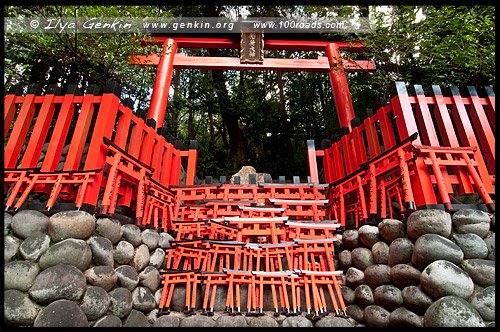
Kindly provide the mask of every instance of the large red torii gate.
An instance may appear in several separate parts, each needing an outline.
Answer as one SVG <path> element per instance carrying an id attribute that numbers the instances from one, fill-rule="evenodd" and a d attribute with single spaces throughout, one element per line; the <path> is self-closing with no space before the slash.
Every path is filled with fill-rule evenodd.
<path id="1" fill-rule="evenodd" d="M 203 48 L 240 49 L 240 39 L 218 38 L 199 38 L 183 37 L 179 38 L 161 37 L 155 37 L 157 43 L 161 43 L 163 47 L 161 56 L 156 55 L 142 56 L 134 55 L 130 56 L 130 62 L 135 64 L 152 65 L 158 65 L 156 77 L 147 118 L 155 120 L 156 129 L 162 128 L 167 107 L 169 91 L 174 68 L 183 69 L 251 70 L 298 71 L 329 72 L 340 127 L 346 127 L 351 131 L 351 121 L 355 116 L 346 77 L 344 71 L 374 71 L 374 65 L 372 61 L 364 60 L 342 60 L 339 49 L 343 48 L 349 51 L 359 52 L 366 48 L 360 43 L 356 42 L 289 40 L 265 40 L 263 49 L 274 50 L 317 51 L 325 51 L 327 57 L 318 57 L 318 59 L 292 59 L 264 58 L 263 64 L 256 64 L 240 63 L 240 59 L 236 57 L 209 57 L 187 56 L 182 53 L 177 53 L 177 48 Z"/>

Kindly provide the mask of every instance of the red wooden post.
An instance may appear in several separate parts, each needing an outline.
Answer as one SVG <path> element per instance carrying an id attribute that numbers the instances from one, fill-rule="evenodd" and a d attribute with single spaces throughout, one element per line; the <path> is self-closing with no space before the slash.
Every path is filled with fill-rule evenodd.
<path id="1" fill-rule="evenodd" d="M 12 121 L 14 117 L 17 110 L 17 106 L 16 102 L 15 102 L 18 96 L 22 96 L 23 91 L 21 86 L 12 86 L 8 94 L 4 98 L 4 139 L 5 139 L 10 127 Z"/>
<path id="2" fill-rule="evenodd" d="M 191 140 L 190 143 L 190 147 L 188 153 L 188 161 L 186 175 L 186 185 L 193 185 L 194 183 L 194 178 L 196 174 L 197 160 L 198 153 L 197 148 L 198 148 L 198 144 L 196 140 Z"/>
<path id="3" fill-rule="evenodd" d="M 431 115 L 427 103 L 425 94 L 421 85 L 414 85 L 413 87 L 417 101 L 416 106 L 416 117 L 418 122 L 420 126 L 420 130 L 419 135 L 422 142 L 427 145 L 436 146 L 440 146 L 439 141 L 436 133 Z"/>
<path id="4" fill-rule="evenodd" d="M 166 39 L 162 51 L 162 55 L 159 62 L 156 78 L 151 98 L 151 102 L 147 117 L 147 119 L 153 119 L 156 123 L 156 128 L 162 128 L 167 107 L 169 92 L 173 71 L 173 66 L 175 54 L 177 51 L 177 43 L 172 39 Z"/>
<path id="5" fill-rule="evenodd" d="M 330 77 L 337 113 L 339 119 L 340 127 L 346 127 L 351 129 L 351 121 L 355 116 L 347 81 L 338 47 L 335 43 L 329 43 L 326 47 L 326 52 L 330 66 Z"/>
<path id="6" fill-rule="evenodd" d="M 308 156 L 307 154 L 308 159 L 308 163 L 310 176 L 311 178 L 311 182 L 315 184 L 319 184 L 319 180 L 318 173 L 316 156 L 315 149 L 314 140 L 307 140 Z"/>

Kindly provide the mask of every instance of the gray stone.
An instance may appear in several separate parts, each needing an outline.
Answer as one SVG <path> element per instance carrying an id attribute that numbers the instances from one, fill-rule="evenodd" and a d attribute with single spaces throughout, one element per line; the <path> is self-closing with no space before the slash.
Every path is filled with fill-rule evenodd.
<path id="1" fill-rule="evenodd" d="M 279 326 L 275 319 L 269 316 L 257 316 L 259 317 L 255 317 L 250 320 L 249 325 L 251 327 L 277 327 Z"/>
<path id="2" fill-rule="evenodd" d="M 362 270 L 364 270 L 368 267 L 374 264 L 374 262 L 371 250 L 366 248 L 360 247 L 355 249 L 354 249 L 351 254 L 353 265 Z"/>
<path id="3" fill-rule="evenodd" d="M 153 266 L 157 269 L 159 269 L 162 265 L 165 259 L 165 252 L 163 249 L 159 248 L 158 248 L 154 250 L 154 251 L 151 255 L 149 264 Z"/>
<path id="4" fill-rule="evenodd" d="M 6 213 L 4 213 L 4 235 L 7 235 L 9 232 L 11 228 L 11 226 L 12 216 L 10 214 Z"/>
<path id="5" fill-rule="evenodd" d="M 488 237 L 484 239 L 485 244 L 487 245 L 488 253 L 487 259 L 490 260 L 495 261 L 495 240 L 495 236 L 491 236 L 493 237 Z"/>
<path id="6" fill-rule="evenodd" d="M 92 253 L 90 248 L 85 241 L 71 238 L 62 241 L 52 246 L 40 257 L 39 264 L 41 269 L 45 269 L 58 264 L 64 264 L 73 265 L 83 272 L 89 265 L 92 258 Z"/>
<path id="7" fill-rule="evenodd" d="M 342 234 L 342 241 L 344 248 L 351 250 L 355 249 L 355 248 L 359 247 L 359 235 L 357 230 L 353 229 L 348 229 L 350 230 L 345 230 Z"/>
<path id="8" fill-rule="evenodd" d="M 365 282 L 365 279 L 364 272 L 354 267 L 350 267 L 347 271 L 345 276 L 347 285 L 353 288 L 355 288 Z"/>
<path id="9" fill-rule="evenodd" d="M 377 226 L 366 225 L 363 225 L 358 229 L 358 233 L 359 239 L 366 247 L 371 249 L 375 243 L 379 242 L 379 230 Z"/>
<path id="10" fill-rule="evenodd" d="M 336 317 L 326 316 L 318 320 L 314 325 L 314 327 L 353 327 L 353 325 L 346 319 L 340 317 Z"/>
<path id="11" fill-rule="evenodd" d="M 135 247 L 139 246 L 142 242 L 141 235 L 141 231 L 138 226 L 137 226 L 133 224 L 126 224 L 121 226 L 122 233 L 123 239 L 124 237 L 126 241 L 130 243 Z"/>
<path id="12" fill-rule="evenodd" d="M 113 245 L 116 245 L 120 240 L 122 236 L 122 227 L 121 223 L 117 220 L 105 218 L 98 218 L 96 224 L 96 230 L 98 234 L 110 240 Z"/>
<path id="13" fill-rule="evenodd" d="M 469 301 L 472 306 L 478 311 L 482 318 L 486 321 L 495 321 L 495 286 L 489 286 L 480 292 L 473 295 Z"/>
<path id="14" fill-rule="evenodd" d="M 155 292 L 158 288 L 160 284 L 161 280 L 159 272 L 154 266 L 147 266 L 143 271 L 139 273 L 139 283 L 143 286 L 147 287 L 152 291 L 150 292 Z"/>
<path id="15" fill-rule="evenodd" d="M 247 327 L 248 325 L 247 321 L 246 320 L 243 316 L 232 316 L 220 315 L 215 321 L 215 327 L 231 327 L 235 328 L 240 327 Z"/>
<path id="16" fill-rule="evenodd" d="M 379 306 L 375 305 L 371 305 L 366 307 L 364 311 L 365 321 L 366 325 L 370 327 L 385 327 L 389 326 L 390 312 L 383 308 Z"/>
<path id="17" fill-rule="evenodd" d="M 149 250 L 146 244 L 140 244 L 135 250 L 134 256 L 130 264 L 130 265 L 138 271 L 140 271 L 145 268 L 149 264 L 150 258 Z"/>
<path id="18" fill-rule="evenodd" d="M 424 210 L 418 210 L 409 215 L 407 222 L 407 229 L 408 235 L 411 239 L 416 240 L 421 236 L 425 234 L 436 234 L 447 238 L 451 235 L 452 223 L 450 214 L 444 211 L 435 209 L 426 209 Z"/>
<path id="19" fill-rule="evenodd" d="M 434 301 L 417 286 L 406 286 L 402 291 L 402 295 L 404 304 L 406 308 L 422 316 L 428 308 Z"/>
<path id="20" fill-rule="evenodd" d="M 95 229 L 95 220 L 93 216 L 87 212 L 83 211 L 64 211 L 53 214 L 48 221 L 48 234 L 53 242 L 58 242 L 69 238 L 82 239 L 86 239 L 91 236 Z"/>
<path id="21" fill-rule="evenodd" d="M 413 312 L 403 307 L 399 307 L 390 314 L 389 321 L 389 327 L 424 327 L 423 319 Z"/>
<path id="22" fill-rule="evenodd" d="M 120 241 L 116 246 L 113 252 L 114 261 L 118 264 L 122 265 L 127 264 L 133 259 L 135 252 L 133 245 L 128 242 L 124 241 Z"/>
<path id="23" fill-rule="evenodd" d="M 169 316 L 161 316 L 154 322 L 153 327 L 179 327 L 181 319 L 179 317 L 175 316 L 167 315 Z M 223 317 L 228 317 L 226 316 L 220 316 Z"/>
<path id="24" fill-rule="evenodd" d="M 82 272 L 72 265 L 61 264 L 48 268 L 40 273 L 39 273 L 29 291 L 30 296 L 39 303 L 48 303 L 60 299 L 67 299 L 73 301 L 79 300 L 84 294 L 86 290 L 86 286 L 85 277 Z"/>
<path id="25" fill-rule="evenodd" d="M 346 307 L 346 310 L 349 316 L 355 320 L 355 321 L 360 323 L 364 323 L 364 309 L 359 306 L 355 304 L 354 304 Z"/>
<path id="26" fill-rule="evenodd" d="M 421 272 L 413 267 L 409 265 L 405 264 L 399 264 L 392 267 L 390 271 L 390 277 L 393 282 L 396 286 L 404 288 L 404 287 L 412 285 L 419 285 L 420 281 Z"/>
<path id="27" fill-rule="evenodd" d="M 388 255 L 389 247 L 386 242 L 380 241 L 373 245 L 371 249 L 373 258 L 375 264 L 387 264 L 388 262 Z"/>
<path id="28" fill-rule="evenodd" d="M 182 327 L 213 327 L 215 326 L 215 322 L 211 317 L 207 316 L 197 315 L 193 315 L 195 316 L 190 316 L 183 319 L 181 321 L 179 326 Z"/>
<path id="29" fill-rule="evenodd" d="M 383 285 L 376 288 L 373 294 L 375 304 L 376 304 L 390 311 L 394 310 L 399 307 L 403 305 L 403 300 L 401 292 L 396 286 L 392 285 Z"/>
<path id="30" fill-rule="evenodd" d="M 439 299 L 429 307 L 424 316 L 424 327 L 484 327 L 485 325 L 479 313 L 466 301 L 460 297 L 452 296 L 446 296 Z"/>
<path id="31" fill-rule="evenodd" d="M 95 322 L 94 327 L 121 327 L 122 325 L 121 319 L 119 317 L 112 315 L 106 315 Z"/>
<path id="32" fill-rule="evenodd" d="M 34 281 L 36 277 L 40 271 L 40 269 L 37 263 L 26 261 L 13 261 L 4 265 L 4 289 L 14 289 L 25 292 L 32 286 Z"/>
<path id="33" fill-rule="evenodd" d="M 109 307 L 110 303 L 110 299 L 107 292 L 103 288 L 99 287 L 92 286 L 88 286 L 80 306 L 89 321 L 95 320 L 103 316 L 107 311 Z"/>
<path id="34" fill-rule="evenodd" d="M 155 302 L 157 307 L 159 306 L 160 302 L 163 289 L 161 286 L 154 294 Z"/>
<path id="35" fill-rule="evenodd" d="M 390 242 L 394 241 L 397 238 L 402 238 L 406 237 L 406 228 L 405 224 L 398 220 L 394 219 L 385 219 L 378 224 L 379 234 L 386 240 Z"/>
<path id="36" fill-rule="evenodd" d="M 150 324 L 147 318 L 142 312 L 132 309 L 130 313 L 123 323 L 123 327 L 148 327 L 151 325 Z"/>
<path id="37" fill-rule="evenodd" d="M 453 239 L 461 249 L 463 251 L 465 259 L 473 259 L 477 258 L 479 259 L 483 259 L 487 258 L 488 254 L 488 249 L 486 243 L 478 235 L 471 233 L 465 234 L 454 234 Z"/>
<path id="38" fill-rule="evenodd" d="M 477 284 L 484 287 L 493 286 L 495 285 L 495 261 L 479 259 L 469 259 L 464 261 L 461 267 L 467 272 L 472 280 Z"/>
<path id="39" fill-rule="evenodd" d="M 118 283 L 120 286 L 125 288 L 131 291 L 139 284 L 139 276 L 135 270 L 131 266 L 127 265 L 123 265 L 116 268 L 115 271 L 118 277 Z"/>
<path id="40" fill-rule="evenodd" d="M 114 315 L 120 318 L 126 317 L 131 311 L 133 306 L 132 299 L 132 294 L 128 289 L 124 288 L 116 288 L 109 293 L 110 299 L 110 303 L 109 312 Z"/>
<path id="41" fill-rule="evenodd" d="M 450 240 L 439 235 L 433 234 L 424 234 L 416 241 L 411 260 L 412 264 L 415 268 L 422 269 L 429 265 L 431 263 L 438 260 L 446 260 L 458 265 L 462 263 L 463 259 L 463 253 L 460 248 Z"/>
<path id="42" fill-rule="evenodd" d="M 185 302 L 186 298 L 186 293 L 185 284 L 178 284 L 174 289 L 170 306 L 170 310 L 175 311 L 184 311 L 186 304 Z M 200 309 L 202 304 L 203 299 L 201 290 L 199 289 L 197 292 L 197 296 L 196 300 L 197 306 L 195 309 L 196 310 Z M 246 294 L 245 287 L 240 287 L 240 292 L 243 296 L 241 297 L 241 301 L 242 305 L 247 303 L 242 300 L 244 296 L 246 300 Z"/>
<path id="43" fill-rule="evenodd" d="M 405 264 L 411 262 L 411 258 L 414 250 L 414 245 L 412 241 L 406 238 L 397 238 L 390 244 L 388 252 L 388 265 L 392 267 L 393 266 L 399 264 Z"/>
<path id="44" fill-rule="evenodd" d="M 373 291 L 371 287 L 367 285 L 359 285 L 355 290 L 355 296 L 356 304 L 357 304 L 362 307 L 366 307 L 374 303 L 374 296 Z"/>
<path id="45" fill-rule="evenodd" d="M 86 242 L 89 244 L 92 251 L 92 258 L 95 265 L 103 265 L 113 267 L 114 260 L 113 255 L 113 245 L 110 240 L 104 237 L 92 237 Z"/>
<path id="46" fill-rule="evenodd" d="M 19 250 L 20 242 L 18 238 L 8 235 L 4 237 L 4 263 L 7 263 L 12 260 L 15 259 Z"/>
<path id="47" fill-rule="evenodd" d="M 469 233 L 473 233 L 477 235 L 482 238 L 485 238 L 488 234 L 490 226 L 490 220 L 489 216 L 486 212 L 478 210 L 470 209 L 462 209 L 453 214 L 452 221 L 455 232 L 462 234 Z"/>
<path id="48" fill-rule="evenodd" d="M 154 324 L 158 317 L 159 310 L 155 304 L 155 309 L 152 310 L 147 313 L 146 314 L 148 320 L 150 324 Z"/>
<path id="49" fill-rule="evenodd" d="M 161 232 L 163 233 L 159 233 L 159 237 L 158 246 L 163 249 L 166 249 L 171 247 L 170 242 L 171 241 L 175 240 L 171 235 L 165 232 Z"/>
<path id="50" fill-rule="evenodd" d="M 155 308 L 155 300 L 153 295 L 149 289 L 145 287 L 136 287 L 132 292 L 132 297 L 133 309 L 135 309 L 147 313 Z"/>
<path id="51" fill-rule="evenodd" d="M 19 251 L 23 259 L 31 261 L 36 261 L 45 251 L 49 249 L 50 243 L 50 237 L 45 234 L 35 234 L 26 238 L 21 244 L 19 248 Z"/>
<path id="52" fill-rule="evenodd" d="M 28 326 L 33 324 L 41 308 L 35 303 L 26 295 L 17 290 L 12 289 L 10 290 L 4 290 L 4 321 L 5 325 L 10 326 Z"/>
<path id="53" fill-rule="evenodd" d="M 118 280 L 118 276 L 115 271 L 111 266 L 95 266 L 85 271 L 84 274 L 86 277 L 88 283 L 92 285 L 100 287 L 106 290 L 106 291 L 110 291 L 114 286 Z"/>
<path id="54" fill-rule="evenodd" d="M 347 250 L 344 250 L 338 254 L 338 258 L 340 267 L 345 270 L 352 266 L 352 260 L 351 251 Z"/>
<path id="55" fill-rule="evenodd" d="M 214 301 L 214 305 L 213 310 L 217 312 L 218 311 L 222 311 L 226 308 L 227 290 L 227 285 L 219 285 L 216 290 Z M 263 302 L 263 306 L 264 304 L 263 310 L 273 310 L 271 295 L 270 289 L 264 287 Z M 201 294 L 205 294 L 206 289 L 206 285 L 201 285 Z"/>
<path id="56" fill-rule="evenodd" d="M 428 265 L 421 274 L 420 281 L 421 287 L 426 293 L 435 298 L 439 298 L 448 295 L 452 295 L 468 299 L 471 295 L 474 289 L 473 282 L 471 278 L 464 271 L 454 264 L 448 261 L 442 260 L 438 260 Z"/>
<path id="57" fill-rule="evenodd" d="M 354 290 L 347 286 L 343 285 L 341 288 L 341 292 L 345 305 L 350 305 L 355 303 L 355 294 Z"/>
<path id="58" fill-rule="evenodd" d="M 49 222 L 49 218 L 41 212 L 32 210 L 22 210 L 15 214 L 12 218 L 10 225 L 14 234 L 21 239 L 25 239 L 30 236 L 36 234 L 43 234 L 47 232 Z"/>
<path id="59" fill-rule="evenodd" d="M 364 273 L 366 282 L 373 288 L 375 288 L 381 285 L 387 284 L 391 284 L 391 278 L 390 273 L 391 269 L 388 265 L 382 264 L 376 264 L 372 265 L 365 269 Z"/>
<path id="60" fill-rule="evenodd" d="M 142 243 L 147 245 L 147 246 L 150 252 L 151 251 L 158 247 L 159 235 L 157 231 L 155 230 L 149 229 L 145 229 L 147 230 L 142 231 L 141 236 Z"/>
<path id="61" fill-rule="evenodd" d="M 71 301 L 62 299 L 51 303 L 40 312 L 34 322 L 34 327 L 88 327 L 88 321 L 83 311 L 78 305 Z"/>
<path id="62" fill-rule="evenodd" d="M 305 317 L 301 316 L 292 316 L 285 319 L 284 319 L 281 325 L 283 327 L 313 327 L 313 325 L 311 321 Z"/>

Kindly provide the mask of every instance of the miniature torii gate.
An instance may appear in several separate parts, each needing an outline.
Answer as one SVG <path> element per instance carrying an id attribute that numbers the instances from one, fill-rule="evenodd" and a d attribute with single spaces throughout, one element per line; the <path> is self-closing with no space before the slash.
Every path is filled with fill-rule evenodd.
<path id="1" fill-rule="evenodd" d="M 177 48 L 201 48 L 240 49 L 240 39 L 212 38 L 183 38 L 155 37 L 158 43 L 163 43 L 162 55 L 139 56 L 135 55 L 130 57 L 130 62 L 135 64 L 152 65 L 158 65 L 156 77 L 147 118 L 155 121 L 156 129 L 162 128 L 167 107 L 170 86 L 174 68 L 183 69 L 251 70 L 296 71 L 329 72 L 340 127 L 346 127 L 351 131 L 351 120 L 355 118 L 353 107 L 345 73 L 345 71 L 374 71 L 374 65 L 372 61 L 364 60 L 348 60 L 342 59 L 339 50 L 342 48 L 351 51 L 361 51 L 365 48 L 361 43 L 357 42 L 352 43 L 335 41 L 276 40 L 265 40 L 263 49 L 274 50 L 319 51 L 326 51 L 326 57 L 319 57 L 315 59 L 292 59 L 264 58 L 262 64 L 246 63 L 241 63 L 238 57 L 209 57 L 187 56 L 182 53 L 177 53 Z"/>

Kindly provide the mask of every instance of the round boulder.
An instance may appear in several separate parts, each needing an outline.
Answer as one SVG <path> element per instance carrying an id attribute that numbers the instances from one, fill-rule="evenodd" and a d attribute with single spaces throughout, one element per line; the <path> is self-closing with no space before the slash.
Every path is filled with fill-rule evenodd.
<path id="1" fill-rule="evenodd" d="M 89 284 L 100 287 L 108 291 L 112 289 L 118 280 L 118 276 L 115 271 L 111 266 L 95 266 L 85 271 L 84 274 Z"/>
<path id="2" fill-rule="evenodd" d="M 487 258 L 488 254 L 488 250 L 487 246 L 485 242 L 482 238 L 475 234 L 471 233 L 465 234 L 454 234 L 453 239 L 461 249 L 463 251 L 465 259 L 483 259 Z"/>
<path id="3" fill-rule="evenodd" d="M 389 321 L 389 327 L 424 327 L 423 319 L 413 312 L 408 310 L 404 307 L 400 307 L 395 310 L 390 314 Z"/>
<path id="4" fill-rule="evenodd" d="M 92 259 L 92 253 L 90 248 L 85 241 L 71 238 L 62 241 L 52 246 L 40 257 L 39 264 L 41 269 L 45 269 L 58 264 L 63 264 L 72 265 L 83 271 L 88 267 Z"/>
<path id="5" fill-rule="evenodd" d="M 126 224 L 121 226 L 122 233 L 123 239 L 124 237 L 126 241 L 130 243 L 135 247 L 139 246 L 142 242 L 141 237 L 141 231 L 138 226 L 137 226 L 133 224 Z"/>
<path id="6" fill-rule="evenodd" d="M 117 220 L 105 218 L 98 218 L 96 224 L 96 230 L 98 234 L 110 240 L 113 245 L 116 245 L 120 240 L 122 236 L 122 227 L 121 223 Z"/>
<path id="7" fill-rule="evenodd" d="M 402 296 L 405 307 L 410 310 L 422 316 L 428 308 L 434 301 L 417 286 L 406 286 L 402 291 Z"/>
<path id="8" fill-rule="evenodd" d="M 396 286 L 405 288 L 404 287 L 412 285 L 419 285 L 420 281 L 421 272 L 413 267 L 409 265 L 405 264 L 400 264 L 393 266 L 390 270 L 390 277 L 392 281 Z M 365 274 L 366 276 L 366 271 Z"/>
<path id="9" fill-rule="evenodd" d="M 95 322 L 94 327 L 121 327 L 122 325 L 121 319 L 116 316 L 112 315 L 106 315 Z"/>
<path id="10" fill-rule="evenodd" d="M 151 325 L 150 324 L 147 318 L 142 312 L 132 309 L 130 313 L 125 320 L 123 324 L 123 327 L 148 327 Z"/>
<path id="11" fill-rule="evenodd" d="M 281 327 L 313 327 L 313 325 L 311 321 L 305 317 L 301 316 L 291 316 L 293 317 L 288 317 L 284 319 L 281 325 Z"/>
<path id="12" fill-rule="evenodd" d="M 51 303 L 40 312 L 34 322 L 34 327 L 88 327 L 88 321 L 83 311 L 78 305 L 71 301 L 62 299 Z"/>
<path id="13" fill-rule="evenodd" d="M 353 265 L 357 267 L 362 270 L 363 270 L 370 266 L 374 264 L 374 262 L 371 250 L 366 248 L 360 247 L 355 249 L 354 249 L 351 254 Z"/>
<path id="14" fill-rule="evenodd" d="M 145 287 L 136 287 L 132 292 L 132 297 L 133 309 L 135 309 L 147 313 L 155 308 L 155 300 L 153 295 L 149 289 Z"/>
<path id="15" fill-rule="evenodd" d="M 175 240 L 171 235 L 165 232 L 161 232 L 163 233 L 159 233 L 159 237 L 158 246 L 163 249 L 166 249 L 171 247 L 170 242 L 171 241 Z"/>
<path id="16" fill-rule="evenodd" d="M 39 303 L 48 303 L 60 299 L 65 299 L 73 301 L 79 300 L 84 294 L 86 290 L 86 286 L 85 277 L 82 272 L 72 265 L 61 264 L 48 268 L 37 275 L 32 286 L 29 290 L 30 297 Z"/>
<path id="17" fill-rule="evenodd" d="M 366 325 L 370 327 L 385 327 L 389 326 L 389 322 L 390 312 L 383 308 L 379 306 L 375 305 L 371 305 L 366 307 L 364 311 L 365 321 Z"/>
<path id="18" fill-rule="evenodd" d="M 365 282 L 365 279 L 364 272 L 354 267 L 350 267 L 347 271 L 345 276 L 346 278 L 346 282 L 350 287 L 355 288 Z"/>
<path id="19" fill-rule="evenodd" d="M 354 290 L 347 286 L 343 285 L 343 287 L 341 287 L 341 293 L 344 300 L 345 305 L 355 304 L 355 294 Z"/>
<path id="20" fill-rule="evenodd" d="M 464 271 L 454 264 L 448 261 L 442 260 L 438 260 L 428 265 L 421 274 L 420 281 L 421 287 L 426 293 L 435 298 L 439 298 L 445 296 L 452 295 L 467 299 L 473 294 L 474 286 L 472 279 Z"/>
<path id="21" fill-rule="evenodd" d="M 138 271 L 140 271 L 145 268 L 149 264 L 150 258 L 149 250 L 146 244 L 140 244 L 135 250 L 134 256 L 132 260 L 130 265 Z"/>
<path id="22" fill-rule="evenodd" d="M 147 246 L 150 252 L 151 251 L 158 247 L 159 237 L 158 231 L 150 229 L 147 229 L 141 232 L 141 239 L 143 244 L 147 245 Z"/>
<path id="23" fill-rule="evenodd" d="M 478 210 L 472 209 L 462 209 L 453 214 L 452 221 L 455 232 L 460 234 L 473 233 L 484 239 L 488 234 L 490 226 L 490 217 L 486 212 Z"/>
<path id="24" fill-rule="evenodd" d="M 407 221 L 408 235 L 411 239 L 416 240 L 421 236 L 425 234 L 436 234 L 447 238 L 451 235 L 452 223 L 450 214 L 444 211 L 435 209 L 427 209 L 423 210 L 418 210 L 410 214 Z"/>
<path id="25" fill-rule="evenodd" d="M 388 265 L 382 264 L 376 264 L 372 265 L 365 269 L 364 273 L 366 282 L 373 288 L 383 285 L 391 283 L 391 275 L 390 273 L 391 269 Z"/>
<path id="26" fill-rule="evenodd" d="M 158 269 L 161 267 L 165 259 L 165 252 L 163 249 L 159 248 L 158 248 L 154 250 L 154 251 L 151 255 L 149 264 Z"/>
<path id="27" fill-rule="evenodd" d="M 29 326 L 33 324 L 41 308 L 35 303 L 26 295 L 17 290 L 12 289 L 10 290 L 4 290 L 4 323 L 8 326 Z"/>
<path id="28" fill-rule="evenodd" d="M 143 271 L 139 273 L 139 283 L 143 286 L 149 288 L 151 292 L 155 292 L 158 288 L 160 284 L 161 280 L 161 278 L 158 270 L 153 266 L 147 266 Z"/>
<path id="29" fill-rule="evenodd" d="M 476 293 L 469 301 L 472 306 L 478 311 L 482 318 L 486 321 L 495 321 L 495 286 L 489 286 L 480 292 Z"/>
<path id="30" fill-rule="evenodd" d="M 4 263 L 7 263 L 12 260 L 16 258 L 17 255 L 19 250 L 20 242 L 18 238 L 8 235 L 4 237 Z"/>
<path id="31" fill-rule="evenodd" d="M 139 276 L 135 270 L 131 266 L 127 265 L 123 265 L 116 268 L 115 271 L 118 277 L 118 283 L 120 286 L 125 288 L 131 291 L 138 285 L 139 281 Z"/>
<path id="32" fill-rule="evenodd" d="M 89 286 L 83 298 L 82 302 L 80 306 L 89 321 L 97 319 L 101 317 L 105 314 L 109 307 L 110 303 L 110 299 L 107 292 L 103 288 L 99 287 Z"/>
<path id="33" fill-rule="evenodd" d="M 397 238 L 390 244 L 388 252 L 388 265 L 392 267 L 393 266 L 399 264 L 405 264 L 411 262 L 411 258 L 414 250 L 414 245 L 412 241 L 406 238 Z"/>
<path id="34" fill-rule="evenodd" d="M 386 242 L 380 241 L 373 245 L 371 249 L 373 258 L 375 264 L 387 264 L 388 262 L 388 257 L 389 247 Z"/>
<path id="35" fill-rule="evenodd" d="M 14 234 L 21 239 L 25 239 L 30 236 L 36 234 L 42 234 L 46 233 L 48 228 L 49 222 L 49 218 L 41 212 L 33 210 L 22 210 L 17 213 L 12 217 L 10 225 Z"/>
<path id="36" fill-rule="evenodd" d="M 346 319 L 340 317 L 336 317 L 326 316 L 318 320 L 314 325 L 314 327 L 353 327 L 353 325 Z"/>
<path id="37" fill-rule="evenodd" d="M 348 229 L 350 230 L 345 230 L 342 234 L 342 240 L 343 246 L 347 249 L 352 250 L 358 247 L 359 247 L 359 235 L 357 230 L 353 229 Z"/>
<path id="38" fill-rule="evenodd" d="M 50 237 L 45 234 L 35 234 L 26 238 L 21 244 L 19 248 L 19 251 L 24 260 L 35 261 L 49 248 L 50 244 Z"/>
<path id="39" fill-rule="evenodd" d="M 110 303 L 109 312 L 114 315 L 120 318 L 124 318 L 131 312 L 133 304 L 132 301 L 132 294 L 128 289 L 124 288 L 116 288 L 109 293 L 110 299 Z"/>
<path id="40" fill-rule="evenodd" d="M 4 213 L 4 235 L 7 235 L 9 232 L 11 227 L 12 215 L 11 215 L 8 213 Z"/>
<path id="41" fill-rule="evenodd" d="M 120 241 L 113 250 L 113 255 L 114 261 L 118 264 L 122 265 L 127 264 L 133 259 L 135 252 L 133 245 L 128 242 L 124 241 Z"/>
<path id="42" fill-rule="evenodd" d="M 92 237 L 87 241 L 92 251 L 92 257 L 95 265 L 100 265 L 113 267 L 114 262 L 113 253 L 113 245 L 110 240 L 104 237 L 98 236 L 100 237 Z"/>
<path id="43" fill-rule="evenodd" d="M 384 239 L 390 242 L 394 241 L 397 238 L 402 238 L 406 237 L 406 225 L 400 221 L 395 219 L 385 219 L 378 224 L 379 233 Z"/>
<path id="44" fill-rule="evenodd" d="M 80 239 L 86 239 L 91 236 L 95 229 L 95 219 L 90 213 L 83 211 L 62 211 L 51 216 L 48 221 L 48 233 L 52 241 L 56 243 L 65 239 L 71 238 Z"/>
<path id="45" fill-rule="evenodd" d="M 181 319 L 180 318 L 176 316 L 169 315 L 167 316 L 161 316 L 153 323 L 153 327 L 179 327 Z M 238 316 L 235 317 L 239 317 L 243 318 L 244 317 Z M 223 317 L 228 317 L 226 316 L 220 316 Z M 245 322 L 246 324 L 246 319 Z"/>
<path id="46" fill-rule="evenodd" d="M 456 296 L 445 296 L 436 301 L 429 307 L 424 316 L 424 327 L 484 327 L 485 325 L 480 315 L 468 302 L 461 298 Z"/>
<path id="47" fill-rule="evenodd" d="M 391 311 L 399 307 L 403 304 L 403 300 L 401 292 L 396 286 L 392 285 L 383 285 L 376 288 L 373 295 L 375 304 L 376 304 L 390 311 Z"/>
<path id="48" fill-rule="evenodd" d="M 26 261 L 13 261 L 4 265 L 4 289 L 14 289 L 25 292 L 31 287 L 36 277 L 40 271 L 40 269 L 37 263 Z"/>
<path id="49" fill-rule="evenodd" d="M 379 230 L 377 226 L 366 225 L 362 225 L 358 230 L 358 232 L 359 240 L 368 248 L 372 248 L 373 245 L 379 241 Z"/>
<path id="50" fill-rule="evenodd" d="M 488 249 L 488 254 L 487 259 L 490 260 L 495 261 L 495 246 L 496 248 L 495 241 L 495 236 L 491 236 L 493 237 L 488 237 L 484 239 L 484 241 Z"/>
<path id="51" fill-rule="evenodd" d="M 411 261 L 413 266 L 417 268 L 422 269 L 432 262 L 439 260 L 446 260 L 458 265 L 463 262 L 463 252 L 457 245 L 450 240 L 439 235 L 433 234 L 424 234 L 418 238 L 418 239 L 415 243 Z"/>
<path id="52" fill-rule="evenodd" d="M 207 316 L 197 315 L 193 315 L 195 316 L 190 316 L 183 319 L 181 321 L 179 326 L 182 327 L 194 327 L 198 328 L 205 327 L 213 327 L 215 326 L 215 322 L 211 317 Z M 266 316 L 261 316 L 264 317 L 268 317 Z"/>
<path id="53" fill-rule="evenodd" d="M 242 327 L 246 327 L 249 325 L 248 324 L 246 320 L 243 316 L 232 316 L 220 315 L 215 321 L 215 327 L 230 327 L 235 328 Z M 303 326 L 301 325 L 294 325 L 297 326 Z"/>
<path id="54" fill-rule="evenodd" d="M 338 254 L 338 258 L 340 267 L 343 269 L 347 269 L 352 266 L 352 260 L 351 251 L 347 250 L 344 250 Z"/>
<path id="55" fill-rule="evenodd" d="M 464 261 L 462 267 L 469 275 L 472 280 L 477 284 L 483 287 L 494 286 L 495 284 L 495 261 L 480 259 L 469 259 Z"/>
<path id="56" fill-rule="evenodd" d="M 364 307 L 368 306 L 374 303 L 374 295 L 372 290 L 370 286 L 366 285 L 359 285 L 355 290 L 355 298 L 356 302 L 359 306 Z"/>
<path id="57" fill-rule="evenodd" d="M 360 323 L 364 323 L 364 309 L 359 306 L 355 304 L 347 306 L 346 310 L 349 316 L 355 320 L 355 321 Z"/>

